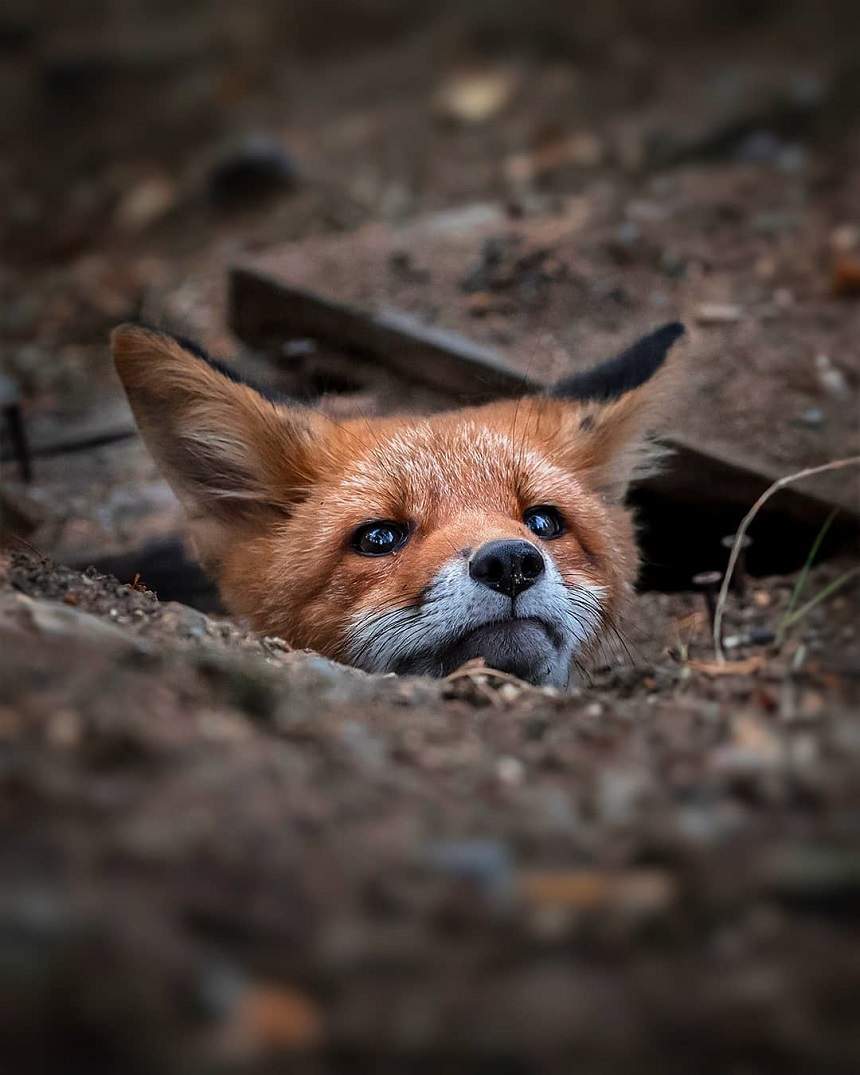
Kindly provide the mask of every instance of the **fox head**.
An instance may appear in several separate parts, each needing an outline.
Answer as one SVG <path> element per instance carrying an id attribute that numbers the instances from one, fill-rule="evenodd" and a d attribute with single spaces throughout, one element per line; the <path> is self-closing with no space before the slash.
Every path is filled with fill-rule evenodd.
<path id="1" fill-rule="evenodd" d="M 670 401 L 671 365 L 664 360 L 683 327 L 670 323 L 607 363 L 563 381 L 548 393 L 421 417 L 405 416 L 335 421 L 315 409 L 268 396 L 188 342 L 135 325 L 120 326 L 111 336 L 115 362 L 144 440 L 188 514 L 193 543 L 204 567 L 216 578 L 226 607 L 262 632 L 370 671 L 445 675 L 472 657 L 537 684 L 565 686 L 576 658 L 607 631 L 633 587 L 638 566 L 633 521 L 623 501 L 629 482 L 653 466 L 656 451 L 650 439 Z"/>

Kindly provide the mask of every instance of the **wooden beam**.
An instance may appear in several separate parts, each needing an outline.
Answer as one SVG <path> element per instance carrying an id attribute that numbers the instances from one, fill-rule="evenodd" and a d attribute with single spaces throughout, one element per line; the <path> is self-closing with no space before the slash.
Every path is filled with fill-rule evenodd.
<path id="1" fill-rule="evenodd" d="M 425 325 L 410 315 L 391 310 L 368 313 L 322 297 L 248 268 L 238 267 L 230 272 L 228 310 L 230 327 L 236 335 L 250 345 L 259 348 L 281 344 L 288 338 L 309 337 L 374 361 L 406 379 L 440 389 L 465 403 L 519 395 L 542 388 L 539 384 L 511 369 L 494 349 L 475 343 L 456 333 Z"/>
<path id="2" fill-rule="evenodd" d="M 381 365 L 405 380 L 427 384 L 449 395 L 453 403 L 466 403 L 545 390 L 546 385 L 512 370 L 498 350 L 474 343 L 456 332 L 438 330 L 397 311 L 368 312 L 315 294 L 249 267 L 233 268 L 229 283 L 229 319 L 232 330 L 249 345 L 259 348 L 280 347 L 286 339 L 307 336 Z M 674 455 L 663 472 L 642 482 L 642 489 L 694 507 L 737 507 L 740 516 L 780 474 L 758 460 L 733 458 L 729 453 L 693 444 L 687 438 L 669 437 L 664 440 Z M 860 530 L 860 510 L 849 494 L 839 500 L 791 486 L 780 491 L 764 510 L 782 516 L 786 522 L 814 528 L 821 525 L 835 506 L 840 509 L 840 529 Z"/>

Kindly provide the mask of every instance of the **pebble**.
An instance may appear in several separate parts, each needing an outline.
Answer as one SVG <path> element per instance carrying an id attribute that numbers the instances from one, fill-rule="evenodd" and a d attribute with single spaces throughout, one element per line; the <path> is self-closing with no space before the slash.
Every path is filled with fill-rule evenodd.
<path id="1" fill-rule="evenodd" d="M 117 226 L 125 231 L 134 232 L 141 231 L 165 215 L 176 204 L 177 190 L 175 185 L 167 176 L 155 175 L 143 180 L 133 187 L 121 198 L 114 215 Z"/>
<path id="2" fill-rule="evenodd" d="M 307 357 L 317 352 L 317 345 L 316 341 L 310 338 L 303 337 L 288 339 L 282 346 L 282 352 L 284 356 L 289 359 L 295 359 Z"/>
<path id="3" fill-rule="evenodd" d="M 513 94 L 518 81 L 512 69 L 500 67 L 463 72 L 452 76 L 445 80 L 436 93 L 434 104 L 437 113 L 444 119 L 468 125 L 483 123 L 493 118 L 507 105 Z"/>
<path id="4" fill-rule="evenodd" d="M 507 756 L 499 759 L 496 765 L 496 770 L 499 780 L 504 784 L 511 786 L 515 786 L 519 785 L 523 782 L 525 774 L 525 766 L 520 760 L 514 757 Z"/>
<path id="5" fill-rule="evenodd" d="M 278 141 L 267 136 L 257 135 L 246 139 L 236 147 L 224 153 L 211 169 L 208 180 L 209 193 L 214 202 L 224 208 L 237 208 L 252 205 L 274 194 L 287 192 L 296 186 L 298 178 L 297 167 Z"/>
<path id="6" fill-rule="evenodd" d="M 822 387 L 831 395 L 842 398 L 848 394 L 849 388 L 847 381 L 842 371 L 834 365 L 827 354 L 820 353 L 815 356 L 815 365 L 817 378 Z"/>
<path id="7" fill-rule="evenodd" d="M 458 880 L 470 882 L 478 887 L 485 896 L 497 899 L 508 899 L 513 889 L 513 864 L 509 848 L 498 840 L 477 840 L 446 841 L 430 846 L 427 856 L 429 863 L 438 871 Z"/>
<path id="8" fill-rule="evenodd" d="M 825 421 L 825 415 L 821 408 L 813 406 L 804 410 L 799 417 L 801 423 L 811 428 L 818 428 L 824 425 Z"/>
<path id="9" fill-rule="evenodd" d="M 850 252 L 860 245 L 860 227 L 854 224 L 844 223 L 834 228 L 830 235 L 830 245 L 835 252 L 842 253 Z"/>
<path id="10" fill-rule="evenodd" d="M 697 308 L 695 314 L 696 321 L 700 324 L 707 326 L 733 323 L 739 321 L 742 316 L 742 310 L 740 306 L 730 303 L 723 303 L 709 302 L 700 304 Z"/>

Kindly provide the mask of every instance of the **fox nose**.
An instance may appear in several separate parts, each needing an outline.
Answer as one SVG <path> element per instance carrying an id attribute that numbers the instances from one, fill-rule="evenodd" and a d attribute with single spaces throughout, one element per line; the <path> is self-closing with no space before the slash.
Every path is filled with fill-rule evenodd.
<path id="1" fill-rule="evenodd" d="M 487 543 L 479 548 L 470 561 L 469 572 L 473 579 L 493 590 L 507 595 L 513 598 L 533 585 L 545 571 L 545 562 L 539 550 L 529 542 L 522 540 L 495 540 Z"/>

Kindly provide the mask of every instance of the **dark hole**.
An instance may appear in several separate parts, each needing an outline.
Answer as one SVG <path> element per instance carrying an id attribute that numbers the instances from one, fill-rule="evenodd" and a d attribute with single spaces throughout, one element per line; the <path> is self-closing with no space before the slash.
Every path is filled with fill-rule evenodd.
<path id="1" fill-rule="evenodd" d="M 161 601 L 177 601 L 208 613 L 224 611 L 218 597 L 215 585 L 192 558 L 188 556 L 182 542 L 177 537 L 149 542 L 137 551 L 69 565 L 79 568 L 94 567 L 99 573 L 113 576 L 122 583 L 131 584 L 135 582 L 154 592 Z"/>
<path id="2" fill-rule="evenodd" d="M 310 371 L 304 378 L 305 394 L 311 397 L 333 393 L 349 395 L 361 392 L 364 386 L 358 381 L 338 372 L 322 368 Z"/>
<path id="3" fill-rule="evenodd" d="M 692 588 L 692 576 L 705 571 L 724 571 L 730 550 L 722 543 L 724 538 L 735 533 L 749 506 L 714 503 L 707 504 L 676 500 L 650 490 L 638 489 L 630 497 L 637 514 L 642 562 L 639 590 L 679 591 Z M 777 510 L 762 512 L 749 529 L 751 543 L 745 553 L 745 570 L 753 577 L 793 574 L 802 568 L 824 522 L 801 523 Z M 856 536 L 851 527 L 837 516 L 823 542 L 816 558 L 820 562 L 856 544 Z"/>

